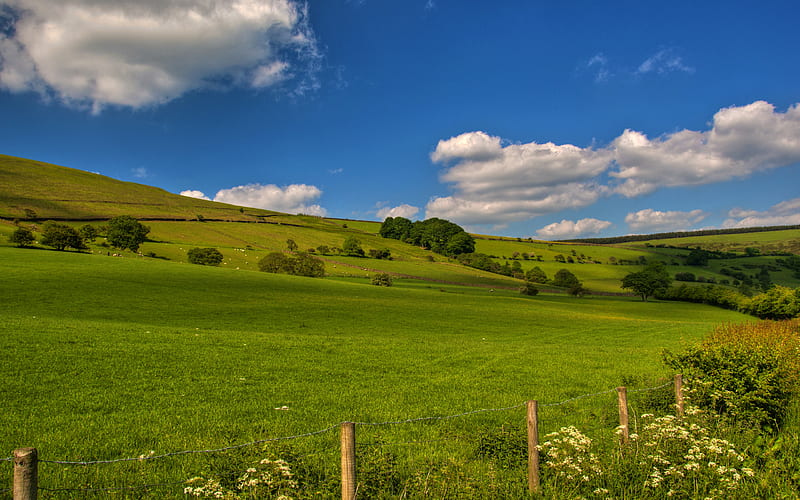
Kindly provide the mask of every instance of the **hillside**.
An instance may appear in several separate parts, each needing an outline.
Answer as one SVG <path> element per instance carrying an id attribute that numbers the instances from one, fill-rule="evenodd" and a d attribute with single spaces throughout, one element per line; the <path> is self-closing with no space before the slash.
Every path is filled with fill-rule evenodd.
<path id="1" fill-rule="evenodd" d="M 216 247 L 224 254 L 222 267 L 237 270 L 257 270 L 257 261 L 269 252 L 287 251 L 287 240 L 292 239 L 300 250 L 313 252 L 326 261 L 326 273 L 333 278 L 363 280 L 378 272 L 388 272 L 400 278 L 438 284 L 457 284 L 495 288 L 516 289 L 522 280 L 470 268 L 426 250 L 377 235 L 380 225 L 376 222 L 291 215 L 265 210 L 241 207 L 176 195 L 154 187 L 117 180 L 97 174 L 35 161 L 0 155 L 0 245 L 8 245 L 7 237 L 18 223 L 38 230 L 43 221 L 60 220 L 76 227 L 88 223 L 98 226 L 113 216 L 130 215 L 145 222 L 151 229 L 148 240 L 140 249 L 142 255 L 177 262 L 186 262 L 186 252 L 192 247 Z M 785 255 L 800 254 L 800 229 L 765 230 L 761 228 L 756 232 L 740 232 L 736 234 L 680 233 L 681 238 L 621 240 L 612 244 L 599 244 L 595 242 L 552 242 L 476 234 L 476 252 L 487 254 L 509 271 L 524 272 L 539 266 L 550 278 L 560 269 L 569 269 L 594 293 L 621 293 L 620 282 L 625 275 L 640 268 L 641 264 L 654 259 L 666 262 L 671 273 L 692 273 L 696 279 L 695 284 L 717 283 L 735 286 L 739 279 L 756 280 L 766 272 L 773 283 L 794 287 L 800 286 L 799 274 L 785 265 Z M 317 252 L 320 247 L 338 248 L 350 235 L 358 238 L 365 251 L 389 249 L 392 260 L 367 259 Z M 689 247 L 723 253 L 701 266 L 688 266 Z M 93 253 L 104 255 L 111 253 L 101 239 L 89 246 Z M 133 254 L 123 253 L 126 257 L 140 257 Z"/>

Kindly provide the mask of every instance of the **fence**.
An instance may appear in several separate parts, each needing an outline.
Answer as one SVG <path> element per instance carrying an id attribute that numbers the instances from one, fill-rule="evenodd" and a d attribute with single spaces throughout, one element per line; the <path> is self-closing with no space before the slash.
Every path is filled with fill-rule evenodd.
<path id="1" fill-rule="evenodd" d="M 84 467 L 131 462 L 147 462 L 182 456 L 202 454 L 215 454 L 264 444 L 322 435 L 339 429 L 341 464 L 341 496 L 343 500 L 355 500 L 358 490 L 356 448 L 357 444 L 356 427 L 394 426 L 415 423 L 450 420 L 490 412 L 499 412 L 526 408 L 527 460 L 527 490 L 533 493 L 541 492 L 539 453 L 539 432 L 540 422 L 539 411 L 543 408 L 562 406 L 579 400 L 616 392 L 619 421 L 618 428 L 622 444 L 628 441 L 630 428 L 628 394 L 626 387 L 617 388 L 578 396 L 557 403 L 541 404 L 535 399 L 510 407 L 475 410 L 453 415 L 424 417 L 397 421 L 381 422 L 344 422 L 319 430 L 303 434 L 259 440 L 215 449 L 189 450 L 108 460 L 80 461 L 42 460 L 36 448 L 17 448 L 12 457 L 0 458 L 0 462 L 13 462 L 12 489 L 0 489 L 0 497 L 12 492 L 14 500 L 36 500 L 40 491 L 49 492 L 68 492 L 99 493 L 103 492 L 149 490 L 159 487 L 175 487 L 186 484 L 186 480 L 168 482 L 97 488 L 44 488 L 39 486 L 39 464 L 49 464 L 67 467 L 80 466 Z M 684 409 L 682 375 L 675 375 L 674 380 L 658 386 L 634 390 L 629 392 L 646 392 L 673 386 L 677 414 L 682 417 Z"/>

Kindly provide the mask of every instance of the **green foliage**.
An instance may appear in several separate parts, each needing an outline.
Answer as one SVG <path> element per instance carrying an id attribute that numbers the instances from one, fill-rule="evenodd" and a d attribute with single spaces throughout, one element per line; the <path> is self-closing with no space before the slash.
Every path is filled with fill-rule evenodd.
<path id="1" fill-rule="evenodd" d="M 505 424 L 498 429 L 481 430 L 477 434 L 477 444 L 476 455 L 493 461 L 500 469 L 511 469 L 521 467 L 527 463 L 528 441 L 524 428 L 508 424 Z"/>
<path id="2" fill-rule="evenodd" d="M 371 282 L 372 285 L 389 287 L 393 285 L 393 279 L 391 275 L 387 273 L 378 273 L 372 277 Z"/>
<path id="3" fill-rule="evenodd" d="M 9 242 L 19 247 L 26 247 L 31 245 L 35 240 L 33 233 L 28 229 L 22 227 L 15 229 L 9 237 Z"/>
<path id="4" fill-rule="evenodd" d="M 522 286 L 521 286 L 519 290 L 520 294 L 530 296 L 535 296 L 539 294 L 539 289 L 531 282 L 527 282 Z"/>
<path id="5" fill-rule="evenodd" d="M 223 255 L 217 248 L 192 248 L 187 253 L 188 261 L 193 264 L 203 265 L 218 266 L 223 260 Z"/>
<path id="6" fill-rule="evenodd" d="M 92 242 L 97 238 L 98 234 L 97 229 L 93 226 L 89 224 L 85 224 L 78 229 L 80 235 L 85 241 Z"/>
<path id="7" fill-rule="evenodd" d="M 800 358 L 797 354 L 800 349 L 800 319 L 791 321 L 730 324 L 720 326 L 705 340 L 678 353 L 664 352 L 664 363 L 688 376 L 687 391 L 693 404 L 739 421 L 744 421 L 763 427 L 778 428 L 782 423 L 791 401 L 800 388 Z"/>
<path id="8" fill-rule="evenodd" d="M 622 280 L 622 288 L 632 290 L 640 295 L 643 301 L 647 301 L 648 297 L 652 296 L 667 289 L 671 285 L 672 280 L 665 266 L 662 262 L 656 261 L 648 264 L 643 271 L 628 274 Z"/>
<path id="9" fill-rule="evenodd" d="M 140 245 L 146 241 L 150 228 L 142 224 L 132 217 L 123 215 L 111 219 L 108 223 L 106 234 L 106 238 L 109 244 L 116 248 L 124 250 L 128 249 L 132 251 L 137 251 Z"/>
<path id="10" fill-rule="evenodd" d="M 311 277 L 322 277 L 325 273 L 325 266 L 323 261 L 302 251 L 293 256 L 288 255 L 278 252 L 271 252 L 261 259 L 258 264 L 259 270 L 271 273 L 279 273 Z"/>
<path id="11" fill-rule="evenodd" d="M 742 303 L 747 298 L 737 291 L 728 287 L 712 285 L 696 286 L 681 284 L 677 286 L 672 286 L 665 290 L 658 291 L 655 296 L 662 300 L 677 300 L 696 303 L 701 303 L 733 310 L 739 310 Z"/>
<path id="12" fill-rule="evenodd" d="M 71 248 L 79 250 L 86 248 L 84 243 L 78 232 L 73 228 L 67 225 L 49 221 L 44 224 L 40 241 L 41 245 L 49 246 L 61 251 L 67 248 Z"/>
<path id="13" fill-rule="evenodd" d="M 760 294 L 747 300 L 743 300 L 740 308 L 742 312 L 753 315 L 761 319 L 768 319 L 777 320 L 793 318 L 800 315 L 800 289 L 795 289 L 779 286 L 774 286 L 765 293 Z"/>
<path id="14" fill-rule="evenodd" d="M 407 219 L 400 217 L 388 217 L 381 225 L 379 233 L 382 237 L 396 239 L 429 249 L 438 254 L 453 256 L 475 252 L 475 240 L 458 225 L 444 219 L 432 218 L 422 221 L 411 222 Z"/>
<path id="15" fill-rule="evenodd" d="M 361 246 L 360 240 L 353 236 L 348 236 L 343 243 L 342 248 L 342 253 L 347 256 L 362 257 L 366 254 L 365 253 Z"/>
<path id="16" fill-rule="evenodd" d="M 379 259 L 391 260 L 391 252 L 387 247 L 382 249 L 370 249 L 368 253 L 370 258 Z"/>
<path id="17" fill-rule="evenodd" d="M 571 288 L 576 287 L 581 285 L 581 284 L 577 277 L 573 273 L 566 269 L 561 269 L 556 272 L 553 279 L 551 283 L 555 286 L 567 288 Z"/>
<path id="18" fill-rule="evenodd" d="M 536 283 L 547 283 L 548 279 L 546 274 L 540 267 L 536 266 L 528 270 L 525 274 L 525 280 Z"/>
<path id="19" fill-rule="evenodd" d="M 297 244 L 292 238 L 286 240 L 287 247 L 290 252 L 294 252 L 298 249 L 298 245 Z"/>

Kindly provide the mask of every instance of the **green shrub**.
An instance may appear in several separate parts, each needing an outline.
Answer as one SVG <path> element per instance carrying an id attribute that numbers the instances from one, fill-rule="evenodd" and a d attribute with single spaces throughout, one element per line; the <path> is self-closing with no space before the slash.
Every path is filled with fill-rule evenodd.
<path id="1" fill-rule="evenodd" d="M 698 345 L 691 346 L 681 353 L 664 352 L 664 359 L 666 364 L 682 372 L 687 378 L 686 391 L 693 404 L 730 418 L 767 428 L 778 428 L 783 421 L 792 399 L 800 387 L 800 320 L 778 322 L 766 321 L 756 323 L 728 324 L 720 326 L 707 338 Z"/>
<path id="2" fill-rule="evenodd" d="M 374 275 L 371 281 L 372 285 L 389 287 L 393 285 L 393 280 L 392 276 L 387 273 L 380 273 L 375 275 Z"/>
<path id="3" fill-rule="evenodd" d="M 534 284 L 530 282 L 526 282 L 523 286 L 521 286 L 519 290 L 522 295 L 535 296 L 539 294 L 539 290 Z"/>
<path id="4" fill-rule="evenodd" d="M 188 261 L 193 264 L 203 265 L 218 266 L 223 260 L 223 256 L 221 252 L 215 248 L 192 248 L 187 253 Z"/>
<path id="5" fill-rule="evenodd" d="M 32 244 L 35 240 L 33 233 L 29 229 L 21 228 L 16 228 L 9 237 L 9 241 L 19 247 L 26 247 Z"/>

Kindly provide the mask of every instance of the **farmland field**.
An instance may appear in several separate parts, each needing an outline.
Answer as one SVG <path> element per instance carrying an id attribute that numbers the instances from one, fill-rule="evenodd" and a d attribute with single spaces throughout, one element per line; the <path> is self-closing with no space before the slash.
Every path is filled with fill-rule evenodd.
<path id="1" fill-rule="evenodd" d="M 523 296 L 511 291 L 400 280 L 391 288 L 369 286 L 366 281 L 303 278 L 241 270 L 185 265 L 156 260 L 0 247 L 0 300 L 4 311 L 0 331 L 0 401 L 0 441 L 4 450 L 33 445 L 48 460 L 97 460 L 221 447 L 279 436 L 291 436 L 327 428 L 343 421 L 381 422 L 458 414 L 476 409 L 513 407 L 530 398 L 552 403 L 624 384 L 634 388 L 662 384 L 671 374 L 660 364 L 660 351 L 699 338 L 720 322 L 748 320 L 742 314 L 698 305 L 660 302 L 643 303 L 631 297 L 590 297 L 581 299 L 560 295 Z M 117 484 L 116 473 L 54 468 L 42 474 L 41 486 L 55 488 L 76 484 Z M 158 462 L 154 478 L 140 478 L 145 482 L 178 481 L 191 477 L 204 462 L 194 459 Z M 577 420 L 607 424 L 600 414 L 554 409 L 543 424 L 545 431 Z M 522 413 L 496 412 L 462 425 L 497 426 L 522 418 Z M 382 428 L 384 439 L 407 431 L 403 427 Z M 8 470 L 0 473 L 0 484 L 7 484 Z M 326 444 L 335 457 L 335 438 Z"/>

